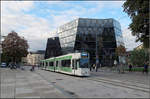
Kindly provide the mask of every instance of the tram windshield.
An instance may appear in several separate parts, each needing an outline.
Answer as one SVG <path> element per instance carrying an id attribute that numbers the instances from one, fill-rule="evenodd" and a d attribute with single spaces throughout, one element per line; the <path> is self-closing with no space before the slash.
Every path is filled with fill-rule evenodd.
<path id="1" fill-rule="evenodd" d="M 81 58 L 80 61 L 80 66 L 79 64 L 80 68 L 88 68 L 89 59 L 87 58 Z"/>

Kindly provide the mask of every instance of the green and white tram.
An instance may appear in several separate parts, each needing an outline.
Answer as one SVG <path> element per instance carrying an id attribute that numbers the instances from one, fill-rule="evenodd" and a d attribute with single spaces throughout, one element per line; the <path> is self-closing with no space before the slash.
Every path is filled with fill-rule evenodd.
<path id="1" fill-rule="evenodd" d="M 43 60 L 41 60 L 41 66 L 42 66 L 44 70 L 48 70 L 56 72 L 59 72 L 72 75 L 83 76 L 90 76 L 89 61 L 89 54 L 84 52 L 80 53 L 72 53 L 65 55 L 51 58 Z"/>

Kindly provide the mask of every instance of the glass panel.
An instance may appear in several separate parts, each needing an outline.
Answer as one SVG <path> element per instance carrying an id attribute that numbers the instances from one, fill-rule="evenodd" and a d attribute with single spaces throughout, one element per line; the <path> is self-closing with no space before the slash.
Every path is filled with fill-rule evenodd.
<path id="1" fill-rule="evenodd" d="M 81 58 L 80 61 L 80 68 L 88 68 L 88 62 L 89 62 L 88 58 Z"/>
<path id="2" fill-rule="evenodd" d="M 56 61 L 56 68 L 58 65 L 58 61 Z"/>
<path id="3" fill-rule="evenodd" d="M 76 64 L 75 68 L 76 70 L 79 66 L 79 60 L 76 60 Z"/>
<path id="4" fill-rule="evenodd" d="M 54 66 L 54 62 L 49 62 L 49 66 Z"/>
<path id="5" fill-rule="evenodd" d="M 62 60 L 62 66 L 65 67 L 70 67 L 71 61 L 72 60 Z"/>

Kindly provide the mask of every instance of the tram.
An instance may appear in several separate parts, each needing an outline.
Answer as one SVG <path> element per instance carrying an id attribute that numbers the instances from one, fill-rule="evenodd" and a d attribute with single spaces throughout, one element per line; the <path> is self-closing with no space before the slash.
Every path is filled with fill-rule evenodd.
<path id="1" fill-rule="evenodd" d="M 90 76 L 89 61 L 89 54 L 85 52 L 81 52 L 83 53 L 71 53 L 69 54 L 56 57 L 49 58 L 44 60 L 40 60 L 42 61 L 40 63 L 43 70 L 49 70 L 51 71 L 63 73 L 71 75 L 82 76 Z"/>

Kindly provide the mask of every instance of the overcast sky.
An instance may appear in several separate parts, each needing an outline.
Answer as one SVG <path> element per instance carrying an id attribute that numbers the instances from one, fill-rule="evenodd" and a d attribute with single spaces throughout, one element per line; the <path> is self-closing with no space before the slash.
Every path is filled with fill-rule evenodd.
<path id="1" fill-rule="evenodd" d="M 57 27 L 65 23 L 80 17 L 85 18 L 99 18 L 97 19 L 113 18 L 119 21 L 120 22 L 123 35 L 124 39 L 125 47 L 126 45 L 127 50 L 131 50 L 140 44 L 139 42 L 135 43 L 136 38 L 131 35 L 131 31 L 128 29 L 128 25 L 132 22 L 131 21 L 127 14 L 123 12 L 123 10 L 122 6 L 124 2 L 125 1 L 2 1 L 1 6 L 1 31 L 2 35 L 6 35 L 5 36 L 13 30 L 17 32 L 19 35 L 25 37 L 28 41 L 30 47 L 29 50 L 32 51 L 41 50 L 45 50 L 47 41 L 47 38 L 55 36 L 57 36 L 52 32 L 55 31 Z"/>

